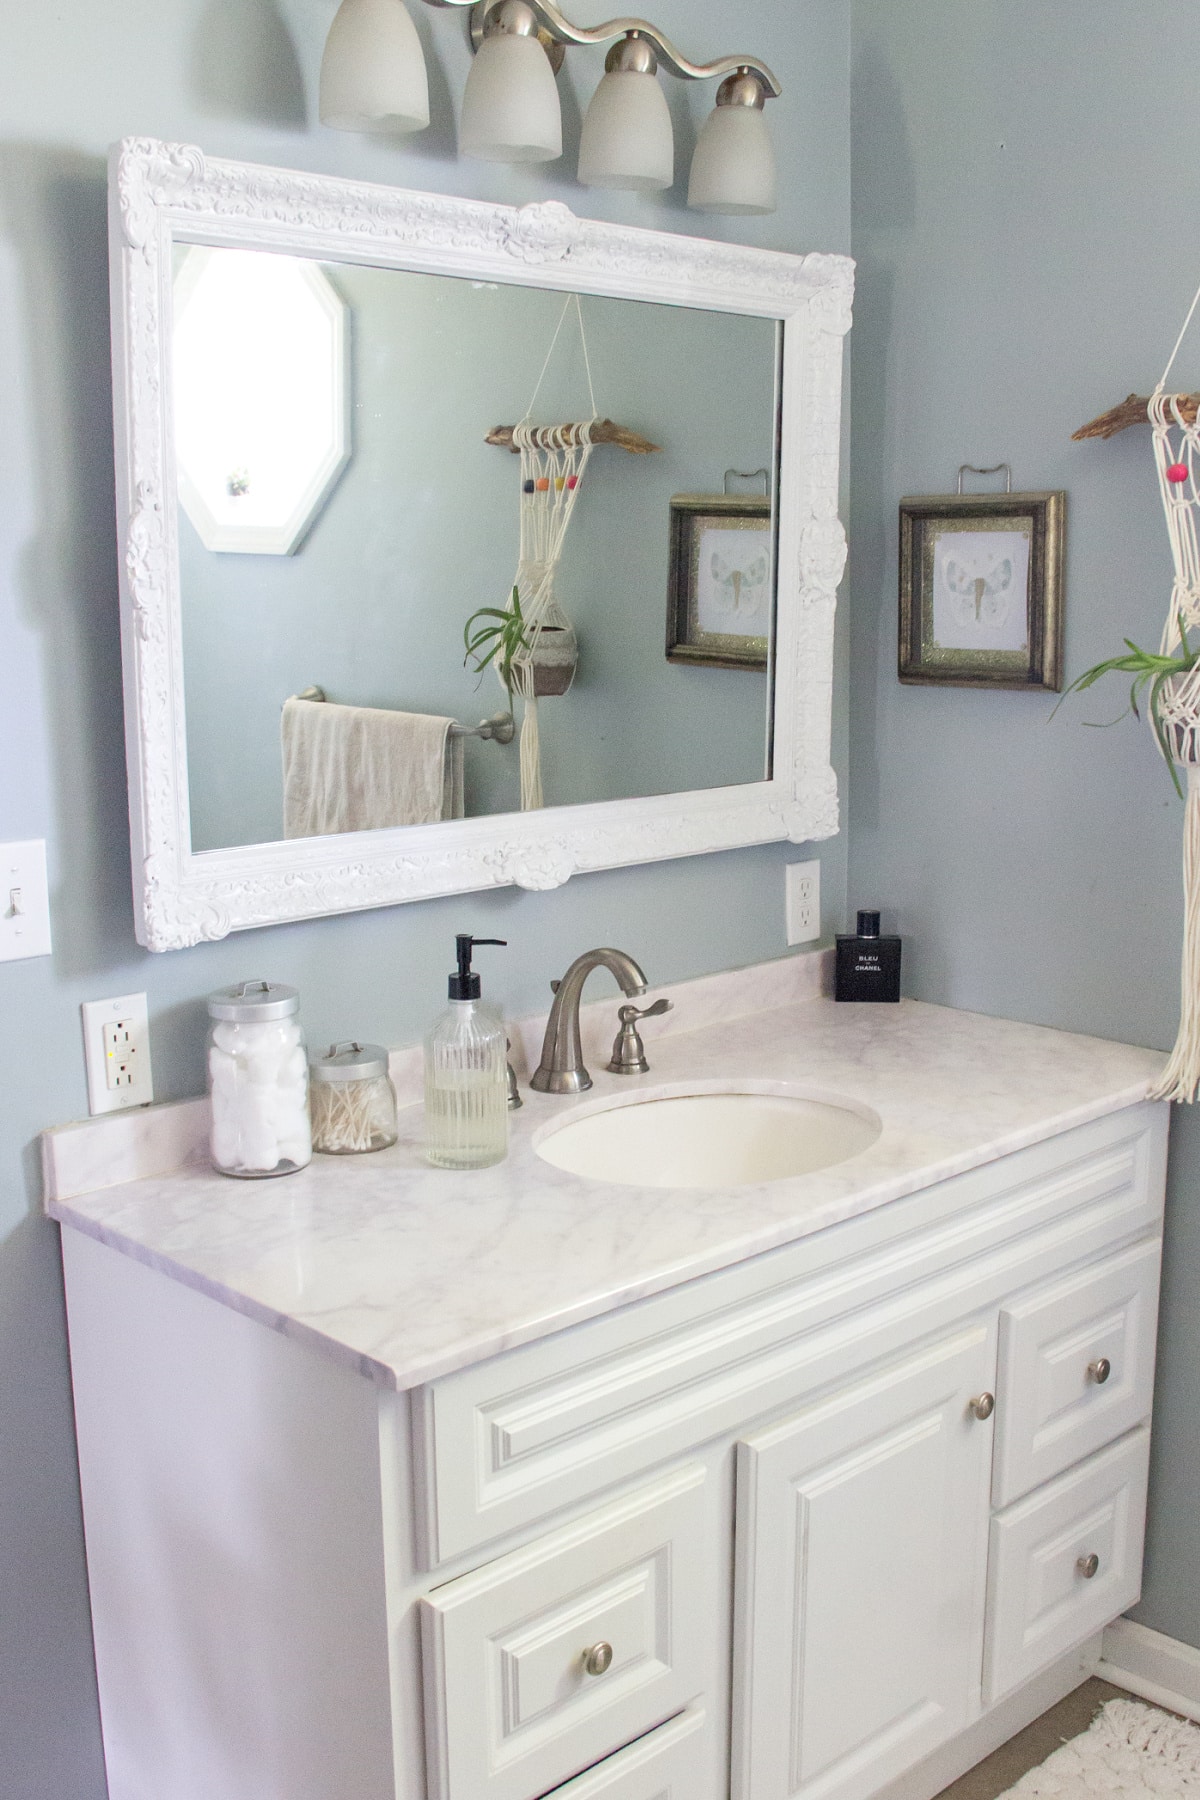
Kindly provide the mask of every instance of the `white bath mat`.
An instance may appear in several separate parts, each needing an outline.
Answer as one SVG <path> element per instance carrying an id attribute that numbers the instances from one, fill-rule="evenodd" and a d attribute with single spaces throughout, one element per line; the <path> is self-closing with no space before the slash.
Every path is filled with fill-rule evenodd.
<path id="1" fill-rule="evenodd" d="M 1180 1720 L 1156 1708 L 1133 1701 L 1116 1698 L 1106 1703 L 1089 1729 L 1062 1746 L 1008 1790 L 1009 1795 L 1054 1800 L 1089 1800 L 1095 1796 L 1112 1796 L 1116 1800 L 1149 1800 L 1158 1796 L 1200 1796 L 1200 1725 Z"/>

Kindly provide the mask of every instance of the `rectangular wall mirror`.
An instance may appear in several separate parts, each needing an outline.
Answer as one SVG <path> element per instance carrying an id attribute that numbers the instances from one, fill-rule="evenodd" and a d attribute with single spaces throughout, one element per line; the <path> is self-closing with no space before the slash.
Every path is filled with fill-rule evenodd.
<path id="1" fill-rule="evenodd" d="M 837 829 L 829 740 L 833 607 L 845 549 L 836 510 L 842 338 L 848 326 L 852 267 L 844 257 L 790 256 L 580 220 L 556 202 L 518 210 L 207 159 L 194 148 L 130 139 L 113 154 L 114 356 L 134 891 L 140 942 L 163 950 L 255 925 L 502 884 L 549 888 L 580 871 L 781 838 L 816 839 Z M 513 452 L 514 426 L 564 430 Z"/>

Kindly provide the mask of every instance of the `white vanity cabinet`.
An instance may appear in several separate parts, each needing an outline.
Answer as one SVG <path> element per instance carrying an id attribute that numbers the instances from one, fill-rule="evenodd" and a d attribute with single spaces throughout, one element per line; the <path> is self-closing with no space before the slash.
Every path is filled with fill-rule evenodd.
<path id="1" fill-rule="evenodd" d="M 111 1800 L 602 1800 L 923 1800 L 1087 1674 L 1098 1632 L 1139 1594 L 1165 1158 L 1166 1107 L 1144 1104 L 1112 1112 L 762 1255 L 446 1374 L 409 1394 L 390 1390 L 72 1229 L 63 1233 L 86 1525 Z"/>

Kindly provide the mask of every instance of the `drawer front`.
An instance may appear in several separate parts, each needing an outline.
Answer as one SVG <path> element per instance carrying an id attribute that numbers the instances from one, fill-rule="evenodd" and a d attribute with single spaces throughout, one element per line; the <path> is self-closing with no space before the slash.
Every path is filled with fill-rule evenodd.
<path id="1" fill-rule="evenodd" d="M 718 1784 L 711 1736 L 703 1710 L 694 1709 L 658 1728 L 547 1796 L 545 1800 L 716 1800 Z"/>
<path id="2" fill-rule="evenodd" d="M 989 1563 L 989 1602 L 984 1688 L 988 1705 L 1113 1620 L 1135 1602 L 1140 1592 L 1149 1444 L 1149 1429 L 1142 1427 L 993 1519 Z"/>
<path id="3" fill-rule="evenodd" d="M 434 1800 L 529 1800 L 555 1787 L 701 1697 L 722 1601 L 716 1589 L 715 1509 L 703 1466 L 690 1465 L 545 1538 L 441 1587 L 422 1601 L 430 1793 Z"/>
<path id="4" fill-rule="evenodd" d="M 437 1380 L 414 1395 L 417 1506 L 422 1564 L 428 1569 L 637 1477 L 706 1441 L 803 1398 L 861 1365 L 899 1353 L 914 1340 L 991 1306 L 1061 1267 L 1153 1230 L 1161 1215 L 1168 1108 L 1147 1103 L 1105 1118 L 765 1255 Z"/>
<path id="5" fill-rule="evenodd" d="M 998 1427 L 993 1496 L 996 1506 L 1005 1506 L 1147 1418 L 1151 1410 L 1161 1243 L 1156 1239 L 1132 1247 L 1003 1307 L 1001 1314 Z"/>

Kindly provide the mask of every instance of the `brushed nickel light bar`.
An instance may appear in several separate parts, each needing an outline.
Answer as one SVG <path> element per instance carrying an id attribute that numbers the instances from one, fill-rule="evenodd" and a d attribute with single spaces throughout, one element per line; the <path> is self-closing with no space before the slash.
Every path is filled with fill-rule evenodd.
<path id="1" fill-rule="evenodd" d="M 470 9 L 469 31 L 476 56 L 464 90 L 459 129 L 459 151 L 469 157 L 514 163 L 556 160 L 562 153 L 561 112 L 555 77 L 569 48 L 610 45 L 603 77 L 584 116 L 578 176 L 585 186 L 646 191 L 669 187 L 674 181 L 674 146 L 669 110 L 657 76 L 660 66 L 681 80 L 719 82 L 714 110 L 699 133 L 689 181 L 688 205 L 716 213 L 763 213 L 775 209 L 775 157 L 762 113 L 767 99 L 780 96 L 781 86 L 767 64 L 749 55 L 728 55 L 707 63 L 693 62 L 647 20 L 624 16 L 589 29 L 573 24 L 551 0 L 424 0 L 435 9 Z M 321 78 L 321 122 L 339 129 L 404 133 L 422 130 L 429 122 L 428 86 L 422 46 L 403 0 L 342 0 L 327 40 Z"/>

